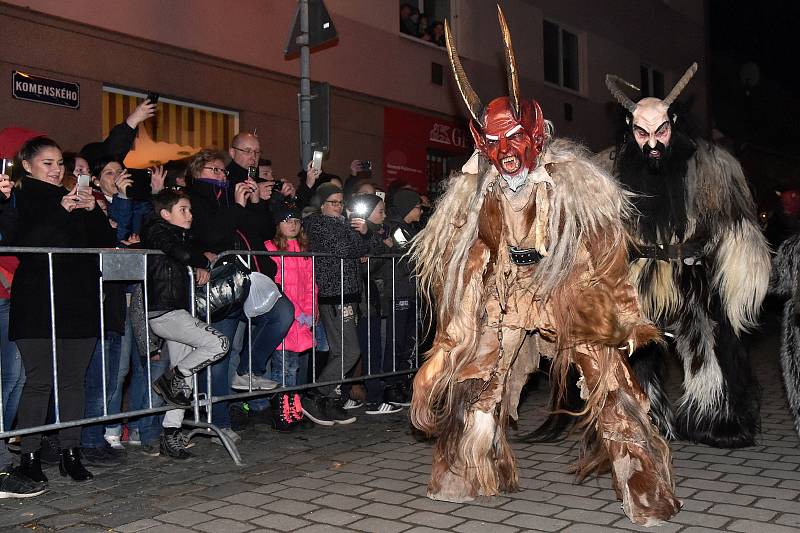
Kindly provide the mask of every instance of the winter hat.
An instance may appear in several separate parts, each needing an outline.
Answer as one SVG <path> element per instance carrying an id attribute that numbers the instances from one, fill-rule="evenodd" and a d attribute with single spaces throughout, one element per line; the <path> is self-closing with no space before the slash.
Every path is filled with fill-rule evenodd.
<path id="1" fill-rule="evenodd" d="M 392 197 L 392 205 L 393 211 L 398 217 L 403 218 L 417 206 L 421 201 L 418 193 L 409 189 L 401 189 Z"/>
<path id="2" fill-rule="evenodd" d="M 302 218 L 301 213 L 298 209 L 289 206 L 285 204 L 281 204 L 281 205 L 273 209 L 273 218 L 276 224 L 286 221 L 293 218 L 299 220 Z"/>
<path id="3" fill-rule="evenodd" d="M 335 185 L 330 183 L 324 183 L 317 187 L 314 196 L 312 200 L 313 205 L 318 208 L 331 196 L 338 193 L 342 193 L 342 189 Z"/>
<path id="4" fill-rule="evenodd" d="M 358 194 L 351 198 L 348 203 L 348 210 L 353 213 L 353 216 L 366 219 L 370 216 L 378 204 L 378 203 L 382 201 L 381 198 L 373 194 Z"/>

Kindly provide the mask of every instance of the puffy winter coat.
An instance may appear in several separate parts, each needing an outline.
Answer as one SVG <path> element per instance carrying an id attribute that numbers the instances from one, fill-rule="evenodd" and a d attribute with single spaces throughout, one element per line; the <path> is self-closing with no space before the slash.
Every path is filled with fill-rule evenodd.
<path id="1" fill-rule="evenodd" d="M 281 286 L 285 297 L 289 298 L 295 308 L 295 318 L 279 350 L 283 349 L 299 353 L 311 349 L 314 343 L 311 329 L 307 326 L 299 323 L 296 319 L 302 314 L 313 317 L 316 289 L 313 282 L 313 263 L 310 257 L 289 256 L 285 257 L 272 256 L 277 266 L 276 283 Z M 289 240 L 287 252 L 301 252 L 300 247 L 296 240 Z M 265 241 L 264 246 L 269 251 L 278 251 L 277 247 L 270 241 Z"/>

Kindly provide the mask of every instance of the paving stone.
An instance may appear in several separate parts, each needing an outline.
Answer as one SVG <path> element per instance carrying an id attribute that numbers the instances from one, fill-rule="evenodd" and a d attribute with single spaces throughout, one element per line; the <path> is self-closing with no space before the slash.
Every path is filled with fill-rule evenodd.
<path id="1" fill-rule="evenodd" d="M 263 505 L 262 509 L 272 512 L 287 514 L 296 516 L 315 511 L 320 506 L 302 501 L 279 499 Z"/>
<path id="2" fill-rule="evenodd" d="M 216 517 L 206 514 L 191 510 L 185 509 L 183 510 L 178 510 L 155 516 L 153 518 L 162 522 L 168 522 L 168 523 L 188 526 L 192 526 L 196 524 L 211 521 Z"/>
<path id="3" fill-rule="evenodd" d="M 436 528 L 451 528 L 460 523 L 464 522 L 464 519 L 444 514 L 422 511 L 405 516 L 402 520 L 409 523 Z"/>
<path id="4" fill-rule="evenodd" d="M 313 524 L 297 530 L 297 533 L 340 533 L 342 530 L 342 528 L 338 526 L 333 526 L 325 524 Z"/>
<path id="5" fill-rule="evenodd" d="M 419 485 L 417 484 L 406 481 L 391 479 L 375 479 L 367 483 L 369 487 L 401 492 L 403 492 Z"/>
<path id="6" fill-rule="evenodd" d="M 476 506 L 467 505 L 459 509 L 452 511 L 453 515 L 465 518 L 476 520 L 483 522 L 487 522 L 495 523 L 504 521 L 514 514 L 513 512 L 507 510 L 495 509 L 489 509 Z M 494 531 L 494 524 L 491 529 Z"/>
<path id="7" fill-rule="evenodd" d="M 519 531 L 519 528 L 508 525 L 504 525 L 473 520 L 458 525 L 452 529 L 457 532 L 462 533 L 485 533 L 489 530 L 493 533 L 513 533 Z"/>
<path id="8" fill-rule="evenodd" d="M 766 522 L 771 520 L 776 514 L 776 512 L 770 510 L 727 504 L 716 504 L 707 511 L 712 514 L 716 514 L 733 518 L 743 518 Z"/>
<path id="9" fill-rule="evenodd" d="M 161 525 L 145 530 L 148 533 L 197 533 L 193 531 L 173 524 L 167 524 L 165 525 Z"/>
<path id="10" fill-rule="evenodd" d="M 732 492 L 738 488 L 738 484 L 719 481 L 713 481 L 701 479 L 687 479 L 678 484 L 679 491 L 682 488 L 692 488 L 704 490 L 709 490 L 721 492 Z"/>
<path id="11" fill-rule="evenodd" d="M 406 494 L 383 490 L 372 490 L 361 495 L 362 498 L 389 504 L 401 504 L 415 498 L 414 496 Z"/>
<path id="12" fill-rule="evenodd" d="M 574 509 L 568 509 L 554 516 L 554 518 L 575 522 L 604 525 L 610 524 L 618 519 L 618 516 L 610 513 L 602 512 L 596 510 Z"/>
<path id="13" fill-rule="evenodd" d="M 762 497 L 788 500 L 792 500 L 796 498 L 798 494 L 798 491 L 794 490 L 760 486 L 748 485 L 743 485 L 736 490 L 737 493 L 752 495 Z"/>
<path id="14" fill-rule="evenodd" d="M 288 486 L 310 489 L 322 489 L 332 484 L 326 479 L 322 479 L 305 476 L 283 480 L 282 484 Z"/>
<path id="15" fill-rule="evenodd" d="M 705 500 L 713 502 L 747 506 L 757 499 L 753 496 L 727 492 L 705 491 L 699 491 L 692 496 L 693 499 L 701 500 Z"/>
<path id="16" fill-rule="evenodd" d="M 551 516 L 564 510 L 563 506 L 554 505 L 547 503 L 514 500 L 501 507 L 504 510 L 542 516 Z"/>
<path id="17" fill-rule="evenodd" d="M 622 530 L 627 530 L 641 532 L 643 533 L 655 531 L 659 533 L 674 533 L 679 531 L 684 532 L 685 530 L 682 525 L 667 522 L 657 526 L 651 527 L 645 527 L 634 524 L 623 514 L 623 518 L 612 524 L 613 527 Z"/>
<path id="18" fill-rule="evenodd" d="M 352 512 L 340 511 L 337 509 L 318 509 L 302 516 L 315 522 L 317 522 L 338 526 L 342 526 L 363 518 L 363 516 Z"/>
<path id="19" fill-rule="evenodd" d="M 209 513 L 218 517 L 247 521 L 258 516 L 265 514 L 265 511 L 241 505 L 235 505 L 231 504 L 209 511 Z"/>
<path id="20" fill-rule="evenodd" d="M 719 528 L 730 520 L 726 517 L 715 516 L 702 513 L 687 511 L 682 511 L 672 518 L 671 517 L 671 522 L 689 525 L 693 525 L 705 527 Z"/>
<path id="21" fill-rule="evenodd" d="M 795 527 L 795 528 L 800 529 L 800 514 L 793 514 L 787 513 L 779 516 L 775 521 L 778 524 Z M 795 510 L 800 513 L 800 508 Z M 797 505 L 800 507 L 800 504 Z"/>
<path id="22" fill-rule="evenodd" d="M 357 496 L 373 490 L 371 486 L 366 486 L 346 484 L 339 483 L 335 484 L 328 483 L 325 487 L 320 487 L 320 490 L 333 493 L 351 496 Z"/>
<path id="23" fill-rule="evenodd" d="M 224 498 L 224 501 L 246 506 L 251 507 L 260 507 L 278 499 L 275 497 L 270 495 L 253 492 L 243 492 Z"/>
<path id="24" fill-rule="evenodd" d="M 784 513 L 796 513 L 800 514 L 800 502 L 780 499 L 762 498 L 753 503 L 756 507 L 768 509 Z"/>
<path id="25" fill-rule="evenodd" d="M 292 516 L 285 515 L 277 513 L 271 513 L 252 519 L 251 523 L 279 531 L 292 531 L 308 525 L 309 521 Z"/>
<path id="26" fill-rule="evenodd" d="M 777 479 L 751 475 L 727 474 L 720 481 L 735 483 L 745 485 L 774 486 L 780 481 Z"/>
<path id="27" fill-rule="evenodd" d="M 526 530 L 549 531 L 561 531 L 570 523 L 563 520 L 542 516 L 538 516 L 527 514 L 517 514 L 504 522 L 504 524 L 518 526 Z"/>
<path id="28" fill-rule="evenodd" d="M 759 474 L 762 470 L 761 468 L 748 467 L 738 464 L 712 464 L 707 467 L 710 471 L 725 473 L 730 473 L 754 476 Z"/>
<path id="29" fill-rule="evenodd" d="M 313 503 L 323 506 L 329 507 L 341 510 L 351 510 L 363 505 L 363 501 L 357 498 L 333 494 L 328 494 L 316 499 Z"/>
<path id="30" fill-rule="evenodd" d="M 405 503 L 404 506 L 414 509 L 424 511 L 429 511 L 439 513 L 449 513 L 459 508 L 464 504 L 434 500 L 425 497 L 418 498 Z"/>
<path id="31" fill-rule="evenodd" d="M 368 517 L 356 522 L 349 524 L 348 527 L 354 530 L 370 532 L 371 533 L 397 533 L 408 530 L 412 527 L 408 524 L 372 517 Z"/>
<path id="32" fill-rule="evenodd" d="M 86 515 L 74 513 L 70 513 L 68 514 L 57 514 L 38 521 L 37 523 L 46 527 L 56 529 L 62 529 L 82 523 L 92 522 L 95 517 L 91 515 Z"/>
<path id="33" fill-rule="evenodd" d="M 568 508 L 576 508 L 588 510 L 598 509 L 607 504 L 607 500 L 595 498 L 587 498 L 569 495 L 559 495 L 552 499 L 548 500 L 548 504 L 559 505 Z"/>
<path id="34" fill-rule="evenodd" d="M 415 511 L 409 508 L 381 503 L 371 503 L 362 507 L 359 507 L 355 510 L 359 513 L 389 519 L 398 519 Z"/>
<path id="35" fill-rule="evenodd" d="M 160 525 L 161 523 L 155 520 L 149 519 L 143 519 L 120 526 L 114 529 L 120 533 L 135 533 L 156 526 Z"/>
<path id="36" fill-rule="evenodd" d="M 255 529 L 252 525 L 228 519 L 221 518 L 213 521 L 195 525 L 194 529 L 209 533 L 216 533 L 220 532 L 231 533 L 241 533 Z"/>
<path id="37" fill-rule="evenodd" d="M 212 500 L 214 501 L 208 501 L 198 504 L 191 506 L 190 509 L 200 512 L 206 512 L 228 504 L 224 501 Z"/>
<path id="38" fill-rule="evenodd" d="M 736 520 L 726 528 L 730 531 L 733 531 L 749 533 L 797 533 L 797 527 L 785 526 L 777 524 L 766 523 L 747 520 Z"/>
<path id="39" fill-rule="evenodd" d="M 574 475 L 571 483 L 551 483 L 543 489 L 556 494 L 565 494 L 588 497 L 592 495 L 598 491 L 598 488 L 590 486 L 586 484 L 581 485 L 574 483 Z"/>

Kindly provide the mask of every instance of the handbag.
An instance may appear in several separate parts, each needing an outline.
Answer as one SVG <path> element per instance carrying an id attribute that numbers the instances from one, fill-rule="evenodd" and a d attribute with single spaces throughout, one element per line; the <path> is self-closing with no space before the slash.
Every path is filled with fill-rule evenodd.
<path id="1" fill-rule="evenodd" d="M 250 278 L 251 272 L 241 257 L 236 256 L 231 260 L 215 266 L 210 270 L 210 278 L 207 286 L 199 287 L 195 294 L 195 301 L 197 316 L 203 320 L 207 320 L 207 311 L 210 307 L 211 322 L 216 322 L 225 318 L 233 311 L 242 305 L 248 296 L 250 288 Z M 210 302 L 206 302 L 208 294 Z"/>

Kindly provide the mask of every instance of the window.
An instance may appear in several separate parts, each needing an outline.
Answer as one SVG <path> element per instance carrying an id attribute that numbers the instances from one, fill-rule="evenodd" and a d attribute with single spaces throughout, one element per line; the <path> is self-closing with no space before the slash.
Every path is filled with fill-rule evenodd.
<path id="1" fill-rule="evenodd" d="M 140 125 L 134 147 L 126 158 L 125 164 L 133 168 L 140 168 L 192 156 L 202 148 L 227 149 L 233 136 L 238 133 L 239 121 L 238 112 L 195 104 L 161 97 L 158 102 L 156 115 Z M 105 137 L 112 128 L 123 121 L 147 95 L 142 93 L 105 86 L 103 90 L 103 136 Z"/>
<path id="2" fill-rule="evenodd" d="M 664 98 L 664 77 L 662 72 L 650 66 L 642 65 L 640 68 L 641 79 L 640 83 L 641 93 L 641 97 L 649 97 Z"/>
<path id="3" fill-rule="evenodd" d="M 451 0 L 399 0 L 399 29 L 402 33 L 439 46 L 445 46 L 444 31 L 444 21 L 452 17 Z"/>
<path id="4" fill-rule="evenodd" d="M 576 91 L 580 90 L 579 38 L 577 34 L 564 29 L 556 23 L 545 20 L 543 26 L 544 74 L 545 81 Z"/>

